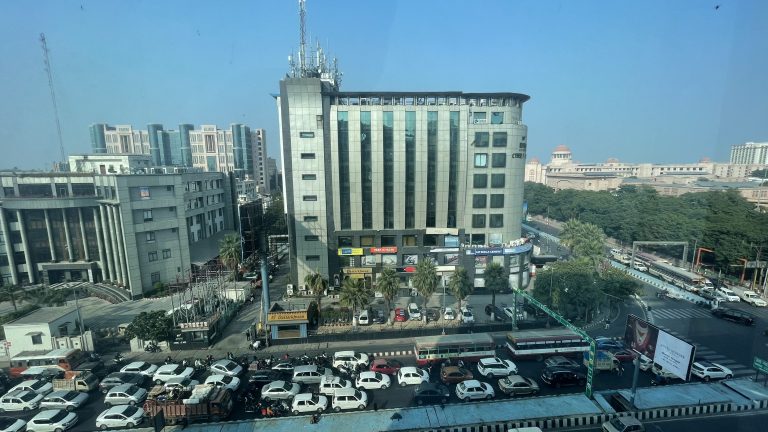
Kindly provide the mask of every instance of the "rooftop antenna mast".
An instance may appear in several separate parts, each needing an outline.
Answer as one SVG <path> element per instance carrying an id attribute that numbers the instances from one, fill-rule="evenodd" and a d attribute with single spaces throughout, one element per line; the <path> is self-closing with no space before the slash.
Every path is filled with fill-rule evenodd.
<path id="1" fill-rule="evenodd" d="M 60 122 L 57 105 L 52 76 L 52 70 L 49 58 L 49 51 L 44 33 L 40 33 L 40 40 L 44 57 L 44 65 L 47 75 L 49 88 L 53 106 L 58 138 L 60 149 L 61 162 L 66 161 Z"/>
<path id="2" fill-rule="evenodd" d="M 306 61 L 306 17 L 305 0 L 299 0 L 300 29 L 300 42 L 299 63 L 300 75 L 305 76 L 307 66 Z"/>

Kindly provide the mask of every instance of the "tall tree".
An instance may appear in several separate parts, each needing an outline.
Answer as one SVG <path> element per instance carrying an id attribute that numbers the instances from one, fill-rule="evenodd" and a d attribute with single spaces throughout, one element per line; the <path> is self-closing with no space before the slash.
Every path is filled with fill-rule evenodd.
<path id="1" fill-rule="evenodd" d="M 596 225 L 579 221 L 580 220 L 572 219 L 566 222 L 560 235 L 561 242 L 566 246 L 570 248 L 574 255 L 588 259 L 596 266 L 603 257 L 605 248 L 605 235 L 601 228 Z"/>
<path id="2" fill-rule="evenodd" d="M 365 289 L 363 285 L 362 280 L 358 279 L 346 278 L 342 284 L 339 300 L 342 305 L 352 308 L 353 316 L 355 316 L 359 308 L 367 307 L 370 301 L 369 294 Z M 352 322 L 356 327 L 357 323 L 356 319 Z"/>
<path id="3" fill-rule="evenodd" d="M 318 315 L 322 314 L 321 305 L 322 298 L 325 294 L 328 287 L 328 280 L 321 275 L 317 270 L 313 273 L 307 274 L 304 279 L 304 283 L 308 286 L 310 292 L 314 295 L 317 302 Z"/>
<path id="4" fill-rule="evenodd" d="M 389 267 L 385 267 L 382 271 L 377 280 L 377 291 L 381 293 L 387 305 L 387 323 L 391 325 L 391 303 L 398 294 L 400 282 L 397 274 L 393 268 Z"/>
<path id="5" fill-rule="evenodd" d="M 458 310 L 461 310 L 463 300 L 472 293 L 474 287 L 466 271 L 463 267 L 457 267 L 453 275 L 449 281 L 448 286 L 450 293 L 458 300 Z"/>
<path id="6" fill-rule="evenodd" d="M 174 337 L 173 326 L 173 321 L 171 317 L 167 315 L 167 311 L 161 310 L 160 311 L 142 312 L 134 318 L 132 322 L 127 327 L 125 331 L 126 336 L 130 339 L 136 337 L 146 341 L 152 341 L 157 342 L 170 340 Z"/>
<path id="7" fill-rule="evenodd" d="M 426 308 L 430 297 L 433 295 L 436 289 L 438 279 L 435 264 L 429 259 L 424 258 L 418 262 L 412 282 L 417 291 L 424 299 L 424 307 Z"/>
<path id="8" fill-rule="evenodd" d="M 19 294 L 18 292 L 20 288 L 15 285 L 5 285 L 0 282 L 0 301 L 10 301 L 15 313 L 18 310 L 16 301 Z"/>
<path id="9" fill-rule="evenodd" d="M 235 234 L 228 234 L 220 241 L 219 248 L 219 257 L 222 264 L 231 271 L 235 272 L 240 261 L 241 257 L 241 240 L 239 236 Z"/>
<path id="10" fill-rule="evenodd" d="M 496 262 L 490 262 L 484 270 L 485 286 L 491 293 L 493 309 L 492 314 L 495 315 L 495 307 L 496 293 L 501 292 L 507 289 L 509 285 L 508 278 L 505 274 L 504 267 L 500 264 Z M 493 315 L 492 319 L 496 318 Z"/>

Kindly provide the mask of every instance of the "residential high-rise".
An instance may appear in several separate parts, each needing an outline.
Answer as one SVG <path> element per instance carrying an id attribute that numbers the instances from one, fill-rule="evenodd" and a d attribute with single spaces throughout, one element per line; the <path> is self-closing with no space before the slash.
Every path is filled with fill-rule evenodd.
<path id="1" fill-rule="evenodd" d="M 412 271 L 412 265 L 422 259 L 431 259 L 438 264 L 438 274 L 444 278 L 449 277 L 465 251 L 458 251 L 461 246 L 501 246 L 516 242 L 521 236 L 524 167 L 526 156 L 527 128 L 522 122 L 522 106 L 530 97 L 519 93 L 407 92 L 341 92 L 334 79 L 323 73 L 300 73 L 282 80 L 277 104 L 280 124 L 284 187 L 292 252 L 292 280 L 302 281 L 305 275 L 316 271 L 332 277 L 332 284 L 342 277 L 364 277 L 370 280 L 384 266 L 393 266 L 402 272 Z M 504 255 L 511 272 L 517 274 L 526 261 Z M 476 267 L 475 275 L 481 273 L 484 262 Z"/>
<path id="2" fill-rule="evenodd" d="M 730 158 L 730 162 L 733 164 L 743 164 L 766 165 L 768 164 L 768 142 L 754 143 L 756 142 L 749 142 L 739 145 L 733 145 L 731 149 Z"/>

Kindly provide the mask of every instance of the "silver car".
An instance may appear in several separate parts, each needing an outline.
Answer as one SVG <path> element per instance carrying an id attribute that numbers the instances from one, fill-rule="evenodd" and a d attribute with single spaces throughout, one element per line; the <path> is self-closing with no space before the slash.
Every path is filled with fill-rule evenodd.
<path id="1" fill-rule="evenodd" d="M 134 405 L 141 404 L 147 398 L 147 390 L 144 389 L 132 384 L 121 384 L 123 385 L 116 386 L 109 390 L 104 400 L 105 406 L 110 407 L 114 405 Z"/>
<path id="2" fill-rule="evenodd" d="M 275 381 L 268 384 L 262 388 L 261 395 L 262 399 L 266 402 L 272 400 L 291 399 L 299 393 L 300 389 L 300 385 L 295 383 L 283 381 Z"/>
<path id="3" fill-rule="evenodd" d="M 86 393 L 74 391 L 61 390 L 49 393 L 48 395 L 44 397 L 40 404 L 40 408 L 51 409 L 63 409 L 71 412 L 85 404 L 89 400 L 89 395 Z"/>

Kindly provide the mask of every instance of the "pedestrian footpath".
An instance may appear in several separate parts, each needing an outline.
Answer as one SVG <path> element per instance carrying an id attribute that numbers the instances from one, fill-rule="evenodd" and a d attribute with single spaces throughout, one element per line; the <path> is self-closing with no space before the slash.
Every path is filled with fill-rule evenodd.
<path id="1" fill-rule="evenodd" d="M 696 348 L 695 357 L 696 360 L 705 360 L 725 366 L 733 372 L 733 378 L 752 376 L 756 373 L 751 366 L 744 365 L 727 357 L 704 345 L 693 343 Z M 687 339 L 677 332 L 666 329 L 664 331 L 683 340 Z"/>

